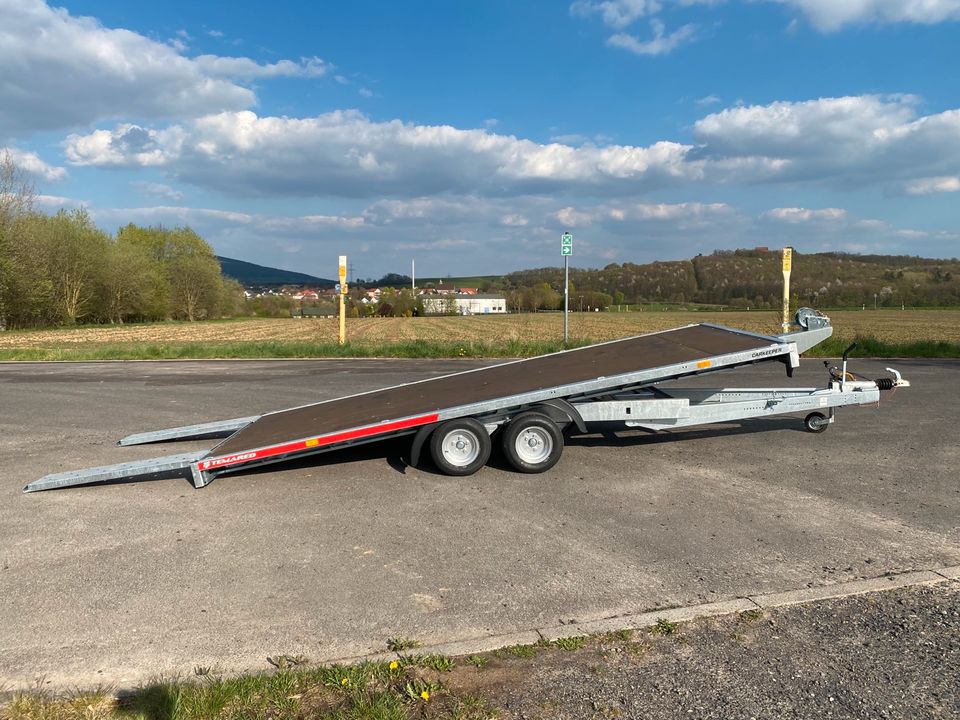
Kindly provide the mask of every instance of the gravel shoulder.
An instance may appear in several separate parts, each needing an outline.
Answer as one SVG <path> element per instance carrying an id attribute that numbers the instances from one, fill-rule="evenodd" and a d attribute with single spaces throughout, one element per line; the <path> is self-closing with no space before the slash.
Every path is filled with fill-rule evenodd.
<path id="1" fill-rule="evenodd" d="M 697 621 L 681 625 L 670 635 L 636 631 L 629 639 L 614 636 L 592 639 L 580 650 L 569 652 L 559 648 L 544 649 L 533 660 L 520 660 L 501 650 L 486 669 L 461 668 L 449 686 L 487 697 L 503 718 L 568 720 L 594 718 L 722 718 L 726 720 L 768 718 L 960 718 L 960 582 L 950 582 L 838 599 L 773 610 Z"/>

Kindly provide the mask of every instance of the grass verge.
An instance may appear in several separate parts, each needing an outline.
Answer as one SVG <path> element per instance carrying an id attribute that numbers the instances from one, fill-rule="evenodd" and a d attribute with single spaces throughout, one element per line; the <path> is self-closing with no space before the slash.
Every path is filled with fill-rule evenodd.
<path id="1" fill-rule="evenodd" d="M 430 718 L 456 720 L 485 720 L 496 716 L 485 702 L 467 694 L 449 691 L 436 675 L 418 665 L 393 662 L 289 670 L 229 678 L 207 675 L 189 681 L 176 679 L 160 680 L 118 697 L 106 691 L 80 693 L 68 698 L 56 698 L 36 693 L 21 693 L 0 709 L 0 718 L 7 720 L 244 720 L 252 718 L 270 718 L 274 720 L 299 720 L 303 718 L 373 720 L 407 720 L 411 718 Z"/>
<path id="2" fill-rule="evenodd" d="M 407 341 L 370 345 L 271 341 L 267 342 L 239 342 L 219 344 L 134 344 L 77 346 L 73 347 L 0 349 L 0 361 L 74 361 L 141 360 L 230 359 L 375 358 L 518 358 L 546 354 L 564 349 L 562 341 L 510 341 L 499 343 L 471 342 Z M 570 345 L 579 346 L 589 344 L 589 339 Z"/>
<path id="3" fill-rule="evenodd" d="M 924 340 L 898 343 L 882 341 L 872 337 L 859 336 L 854 338 L 832 337 L 803 354 L 810 357 L 840 357 L 849 345 L 856 342 L 857 346 L 851 353 L 851 357 L 874 358 L 960 358 L 960 343 L 930 340 Z"/>
<path id="4" fill-rule="evenodd" d="M 265 342 L 138 344 L 116 344 L 0 349 L 0 361 L 93 361 L 118 360 L 251 359 L 366 358 L 523 358 L 564 350 L 562 341 L 451 342 L 419 340 L 374 344 L 350 344 L 269 341 Z M 894 343 L 867 337 L 848 338 L 833 337 L 804 353 L 810 357 L 839 357 L 852 342 L 859 344 L 851 357 L 891 358 L 895 357 L 960 358 L 960 343 L 929 340 Z M 583 339 L 570 343 L 571 348 L 590 344 L 591 340 Z"/>

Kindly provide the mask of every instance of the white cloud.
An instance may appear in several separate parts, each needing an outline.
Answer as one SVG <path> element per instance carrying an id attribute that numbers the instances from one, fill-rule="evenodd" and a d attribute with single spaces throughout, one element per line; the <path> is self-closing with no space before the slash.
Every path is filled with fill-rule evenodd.
<path id="1" fill-rule="evenodd" d="M 572 207 L 565 207 L 556 212 L 553 216 L 562 227 L 585 227 L 593 225 L 602 225 L 617 232 L 623 232 L 625 226 L 629 228 L 650 227 L 649 223 L 666 223 L 678 228 L 687 228 L 695 225 L 732 219 L 737 213 L 731 206 L 724 203 L 701 203 L 695 202 L 673 203 L 614 202 L 588 208 L 576 209 Z"/>
<path id="2" fill-rule="evenodd" d="M 665 25 L 655 18 L 650 21 L 654 36 L 651 40 L 642 41 L 632 35 L 625 33 L 616 33 L 607 40 L 608 45 L 626 50 L 635 54 L 642 55 L 656 56 L 670 53 L 683 43 L 693 39 L 696 33 L 696 26 L 692 24 L 686 24 L 669 34 L 665 34 Z"/>
<path id="3" fill-rule="evenodd" d="M 556 212 L 555 216 L 560 225 L 565 228 L 573 228 L 585 226 L 592 224 L 596 218 L 594 214 L 577 210 L 571 207 L 565 207 Z"/>
<path id="4" fill-rule="evenodd" d="M 816 210 L 792 207 L 790 208 L 775 208 L 763 213 L 761 217 L 795 224 L 816 221 L 836 221 L 846 219 L 847 213 L 844 209 L 834 208 L 827 208 Z"/>
<path id="5" fill-rule="evenodd" d="M 38 194 L 33 199 L 36 204 L 48 210 L 54 211 L 65 208 L 76 208 L 85 206 L 85 202 L 71 198 L 59 196 L 43 194 Z"/>
<path id="6" fill-rule="evenodd" d="M 583 139 L 563 135 L 543 144 L 486 130 L 410 124 L 399 121 L 376 122 L 357 111 L 339 111 L 309 118 L 261 117 L 250 111 L 220 113 L 157 129 L 128 123 L 82 135 L 70 135 L 64 143 L 66 157 L 72 164 L 103 167 L 156 167 L 176 179 L 228 193 L 269 196 L 417 198 L 450 194 L 489 197 L 564 193 L 630 195 L 695 183 L 815 183 L 837 190 L 880 184 L 903 187 L 910 194 L 952 191 L 960 161 L 960 109 L 919 117 L 917 99 L 910 96 L 858 96 L 729 108 L 706 116 L 694 124 L 695 146 L 662 140 L 649 146 L 567 144 Z"/>
<path id="7" fill-rule="evenodd" d="M 44 161 L 34 152 L 24 151 L 11 147 L 0 147 L 0 160 L 6 155 L 21 170 L 36 179 L 51 182 L 64 180 L 67 176 L 67 170 L 62 167 L 51 166 Z"/>
<path id="8" fill-rule="evenodd" d="M 401 250 L 443 250 L 447 249 L 468 247 L 470 244 L 468 240 L 460 238 L 442 238 L 442 239 L 431 241 L 422 241 L 402 243 L 398 243 L 397 247 Z"/>
<path id="9" fill-rule="evenodd" d="M 147 129 L 133 124 L 125 123 L 112 130 L 98 130 L 86 135 L 70 134 L 64 142 L 65 153 L 69 162 L 78 165 L 89 165 L 107 167 L 137 166 L 144 167 L 165 165 L 172 153 L 178 152 L 183 141 L 183 133 L 177 126 L 164 130 Z"/>
<path id="10" fill-rule="evenodd" d="M 190 59 L 173 47 L 128 30 L 105 28 L 95 18 L 73 16 L 66 9 L 52 8 L 41 0 L 0 0 L 0 65 L 3 69 L 3 80 L 0 84 L 0 139 L 53 129 L 76 127 L 103 120 L 136 117 L 148 119 L 194 117 L 224 110 L 237 110 L 252 106 L 257 101 L 253 91 L 233 81 L 280 76 L 318 77 L 329 71 L 330 66 L 318 58 L 262 64 L 248 58 L 221 58 L 210 55 Z"/>
<path id="11" fill-rule="evenodd" d="M 358 94 L 362 97 L 366 98 L 370 98 L 374 96 L 374 92 L 366 87 L 363 87 L 358 90 Z"/>
<path id="12" fill-rule="evenodd" d="M 656 0 L 578 0 L 570 5 L 571 16 L 580 17 L 589 17 L 593 15 L 600 15 L 604 23 L 609 26 L 618 29 L 626 27 L 642 16 L 655 14 L 661 10 L 661 4 Z"/>
<path id="13" fill-rule="evenodd" d="M 183 192 L 176 190 L 168 185 L 161 183 L 142 181 L 135 181 L 130 184 L 145 195 L 156 197 L 173 202 L 180 202 L 184 200 L 185 196 Z"/>
<path id="14" fill-rule="evenodd" d="M 827 32 L 835 31 L 848 24 L 867 23 L 903 23 L 932 24 L 953 20 L 960 20 L 960 0 L 773 0 L 797 9 L 804 14 L 817 29 Z"/>
<path id="15" fill-rule="evenodd" d="M 243 57 L 226 57 L 211 55 L 199 55 L 192 60 L 208 77 L 241 80 L 248 80 L 277 77 L 302 77 L 311 78 L 325 76 L 333 67 L 318 57 L 301 58 L 299 62 L 288 60 L 281 60 L 274 63 L 260 64 L 249 58 Z"/>
<path id="16" fill-rule="evenodd" d="M 114 167 L 160 166 L 190 182 L 227 191 L 254 194 L 326 195 L 364 197 L 392 194 L 411 197 L 441 193 L 474 193 L 485 195 L 547 192 L 556 189 L 627 189 L 634 191 L 671 184 L 697 176 L 700 169 L 683 161 L 691 147 L 666 141 L 647 147 L 615 146 L 574 148 L 557 143 L 543 144 L 480 130 L 463 130 L 448 126 L 413 125 L 398 121 L 374 122 L 357 111 L 339 111 L 312 118 L 261 117 L 246 111 L 215 114 L 158 131 L 128 124 L 83 135 L 71 135 L 64 144 L 67 157 L 73 164 Z"/>
<path id="17" fill-rule="evenodd" d="M 716 104 L 721 102 L 721 98 L 713 94 L 695 100 L 696 104 L 705 106 L 710 105 Z"/>
<path id="18" fill-rule="evenodd" d="M 795 102 L 776 102 L 769 105 L 730 108 L 696 121 L 693 134 L 700 144 L 689 160 L 706 160 L 710 170 L 724 169 L 726 178 L 751 182 L 766 181 L 817 181 L 833 186 L 846 187 L 945 175 L 960 165 L 960 109 L 921 117 L 916 114 L 917 99 L 910 96 L 881 96 L 868 95 Z"/>
<path id="19" fill-rule="evenodd" d="M 911 195 L 924 195 L 937 193 L 954 192 L 960 191 L 960 177 L 956 176 L 944 176 L 938 177 L 921 178 L 906 185 L 906 192 Z"/>

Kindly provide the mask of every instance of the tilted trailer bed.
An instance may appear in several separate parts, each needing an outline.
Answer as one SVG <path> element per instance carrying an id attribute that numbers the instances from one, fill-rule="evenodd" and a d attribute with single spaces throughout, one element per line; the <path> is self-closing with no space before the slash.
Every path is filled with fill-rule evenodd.
<path id="1" fill-rule="evenodd" d="M 24 492 L 153 476 L 188 470 L 195 487 L 204 487 L 220 474 L 404 435 L 413 435 L 409 461 L 415 466 L 425 445 L 438 469 L 449 475 L 469 475 L 486 465 L 496 436 L 511 467 L 522 472 L 543 472 L 558 462 L 563 448 L 563 431 L 572 428 L 585 433 L 590 424 L 615 422 L 651 431 L 786 413 L 806 413 L 806 429 L 819 433 L 834 421 L 834 407 L 877 403 L 881 390 L 909 384 L 894 371 L 894 378 L 855 381 L 845 368 L 833 371 L 825 388 L 663 389 L 657 385 L 676 379 L 764 362 L 783 361 L 790 376 L 799 363 L 799 354 L 829 337 L 832 332 L 828 318 L 804 310 L 798 313 L 799 330 L 777 336 L 766 336 L 709 324 L 698 324 L 477 369 L 260 415 L 137 434 L 121 439 L 120 445 L 228 436 L 211 450 L 49 475 L 25 486 Z"/>

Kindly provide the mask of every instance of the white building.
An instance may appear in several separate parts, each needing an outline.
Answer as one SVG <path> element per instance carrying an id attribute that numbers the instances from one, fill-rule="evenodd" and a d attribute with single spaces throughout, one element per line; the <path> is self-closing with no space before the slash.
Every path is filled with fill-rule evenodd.
<path id="1" fill-rule="evenodd" d="M 424 311 L 428 314 L 444 314 L 447 310 L 451 301 L 456 303 L 458 313 L 462 315 L 487 314 L 505 314 L 507 310 L 505 297 L 494 294 L 474 294 L 470 295 L 456 294 L 448 295 L 422 296 Z"/>

